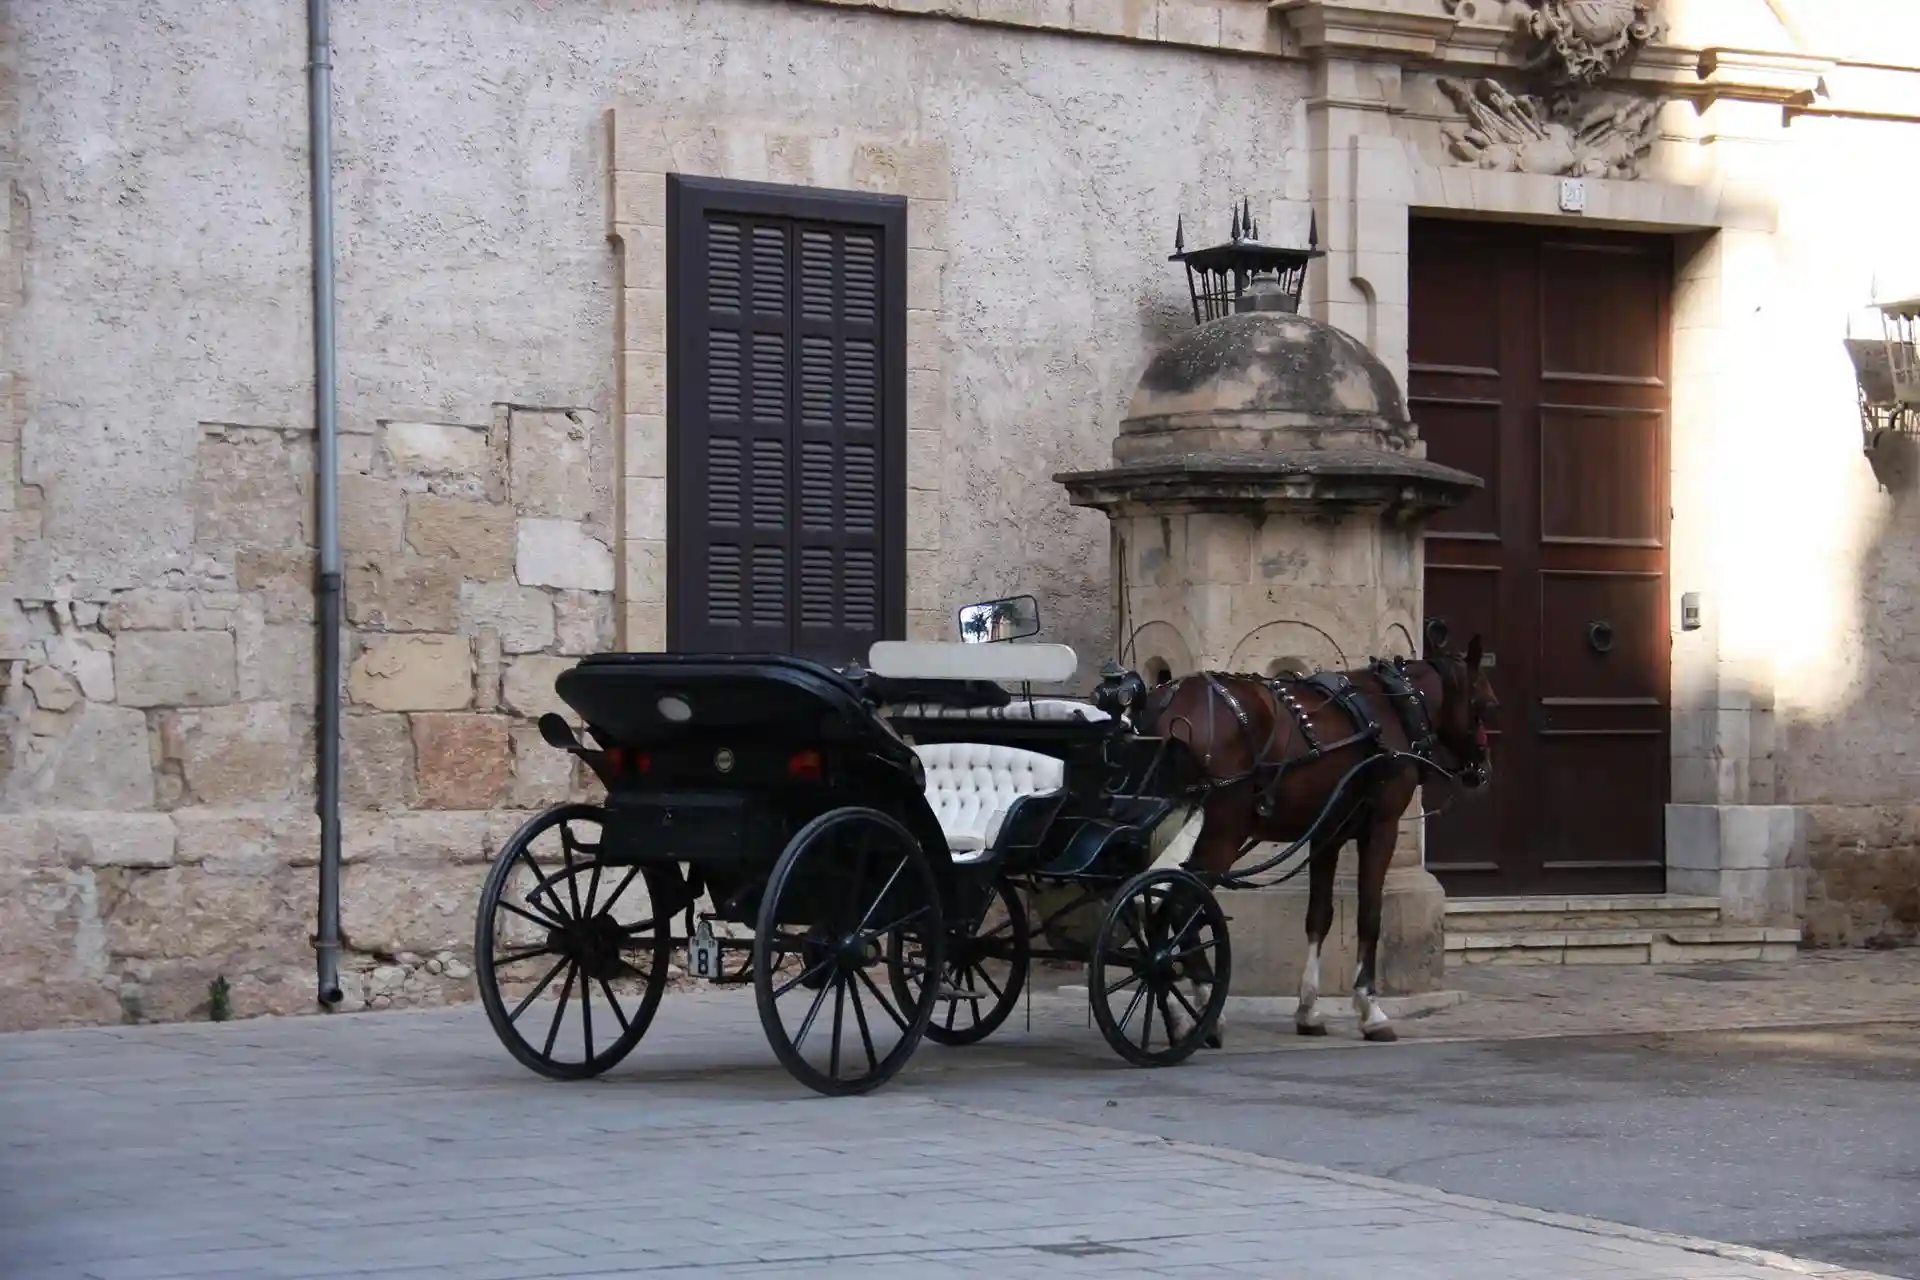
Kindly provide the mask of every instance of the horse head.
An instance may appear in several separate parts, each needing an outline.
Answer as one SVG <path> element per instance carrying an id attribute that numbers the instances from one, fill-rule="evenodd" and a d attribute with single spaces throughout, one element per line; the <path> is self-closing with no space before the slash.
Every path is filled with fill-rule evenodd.
<path id="1" fill-rule="evenodd" d="M 1433 647 L 1426 658 L 1441 677 L 1442 695 L 1433 726 L 1442 752 L 1448 758 L 1436 762 L 1458 774 L 1465 787 L 1478 788 L 1491 780 L 1489 736 L 1499 708 L 1498 699 L 1482 665 L 1483 653 L 1481 637 L 1474 635 L 1464 654 Z"/>

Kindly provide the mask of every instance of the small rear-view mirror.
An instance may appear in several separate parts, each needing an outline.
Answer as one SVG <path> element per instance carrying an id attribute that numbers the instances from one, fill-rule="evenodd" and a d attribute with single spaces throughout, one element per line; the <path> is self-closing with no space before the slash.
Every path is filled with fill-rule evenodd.
<path id="1" fill-rule="evenodd" d="M 958 612 L 959 629 L 962 640 L 968 643 L 988 643 L 1026 638 L 1041 631 L 1038 602 L 1032 595 L 1025 595 L 971 604 L 963 607 Z"/>

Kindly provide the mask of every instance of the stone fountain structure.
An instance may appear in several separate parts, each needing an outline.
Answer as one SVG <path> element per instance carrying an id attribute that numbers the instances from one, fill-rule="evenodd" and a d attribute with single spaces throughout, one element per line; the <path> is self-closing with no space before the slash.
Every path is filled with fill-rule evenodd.
<path id="1" fill-rule="evenodd" d="M 1259 289 L 1257 278 L 1234 312 L 1198 325 L 1160 352 L 1146 368 L 1113 445 L 1113 467 L 1056 475 L 1075 505 L 1100 509 L 1110 517 L 1114 627 L 1122 662 L 1154 681 L 1199 670 L 1273 673 L 1361 667 L 1370 656 L 1419 655 L 1423 520 L 1466 499 L 1482 483 L 1474 476 L 1428 461 L 1394 376 L 1362 344 L 1338 329 L 1292 313 L 1284 291 Z M 1418 821 L 1404 822 L 1386 888 L 1380 974 L 1384 994 L 1411 994 L 1439 989 L 1444 965 L 1444 891 L 1422 864 Z M 1305 874 L 1280 887 L 1233 894 L 1234 992 L 1243 995 L 1294 995 L 1304 961 Z M 1326 988 L 1340 990 L 1356 963 L 1352 846 L 1343 852 L 1334 930 L 1326 948 Z"/>

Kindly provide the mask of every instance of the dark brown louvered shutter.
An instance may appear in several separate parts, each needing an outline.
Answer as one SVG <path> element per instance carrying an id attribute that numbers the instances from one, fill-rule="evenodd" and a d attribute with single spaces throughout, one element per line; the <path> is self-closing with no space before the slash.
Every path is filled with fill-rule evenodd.
<path id="1" fill-rule="evenodd" d="M 786 651 L 837 663 L 864 657 L 872 641 L 904 635 L 905 253 L 904 202 L 897 199 L 670 177 L 669 210 L 669 508 L 669 644 L 680 651 Z"/>

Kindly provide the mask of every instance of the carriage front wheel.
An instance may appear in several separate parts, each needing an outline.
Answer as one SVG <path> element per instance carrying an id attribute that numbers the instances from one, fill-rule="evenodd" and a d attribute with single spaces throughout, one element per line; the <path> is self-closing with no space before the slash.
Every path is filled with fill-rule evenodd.
<path id="1" fill-rule="evenodd" d="M 1110 1046 L 1126 1061 L 1142 1067 L 1170 1066 L 1189 1057 L 1214 1033 L 1228 994 L 1231 960 L 1226 918 L 1212 890 L 1191 874 L 1178 868 L 1146 871 L 1126 882 L 1114 896 L 1097 933 L 1088 967 L 1088 987 L 1093 1018 Z"/>
<path id="2" fill-rule="evenodd" d="M 664 992 L 672 946 L 669 920 L 654 909 L 668 898 L 654 871 L 608 863 L 601 857 L 605 810 L 574 803 L 549 809 L 526 822 L 503 847 L 482 890 L 474 947 L 476 976 L 483 1006 L 498 1037 L 517 1060 L 535 1072 L 558 1080 L 595 1077 L 621 1061 L 644 1036 Z"/>
<path id="3" fill-rule="evenodd" d="M 941 902 L 932 864 L 911 833 L 895 819 L 873 809 L 846 807 L 824 814 L 802 827 L 779 857 L 762 897 L 754 941 L 753 968 L 757 1004 L 764 1031 L 779 1060 L 796 1079 L 824 1095 L 867 1093 L 892 1077 L 914 1052 L 933 1012 L 938 987 L 923 973 L 889 995 L 885 958 L 890 949 L 910 945 L 929 959 L 927 972 L 938 974 L 943 950 Z"/>

